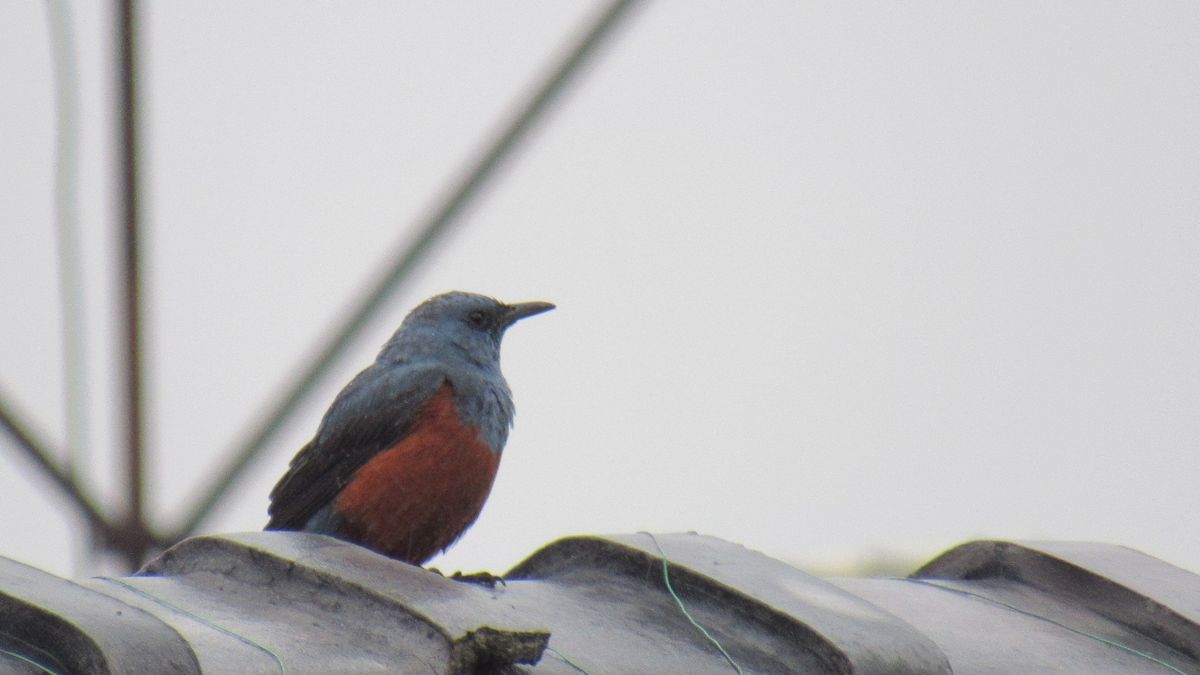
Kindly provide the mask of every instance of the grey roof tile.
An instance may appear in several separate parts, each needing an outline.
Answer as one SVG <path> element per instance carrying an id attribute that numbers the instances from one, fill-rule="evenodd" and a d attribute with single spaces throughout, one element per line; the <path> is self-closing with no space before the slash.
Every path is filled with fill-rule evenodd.
<path id="1" fill-rule="evenodd" d="M 1089 542 L 1022 542 L 978 541 L 956 547 L 922 567 L 913 576 L 919 578 L 972 579 L 998 578 L 1015 580 L 1058 598 L 1061 604 L 1084 608 L 1162 642 L 1186 654 L 1193 661 L 1200 660 L 1200 576 L 1127 547 Z"/>
<path id="2" fill-rule="evenodd" d="M 139 606 L 161 605 L 161 616 L 183 634 L 217 648 L 203 651 L 221 659 L 205 665 L 205 671 L 279 673 L 285 660 L 287 673 L 460 672 L 490 661 L 500 665 L 537 659 L 548 637 L 543 628 L 491 601 L 489 592 L 477 586 L 451 581 L 438 575 L 320 535 L 283 532 L 261 532 L 218 537 L 200 537 L 185 541 L 148 565 L 140 575 L 119 581 L 141 592 L 130 593 L 126 587 L 104 588 Z"/>
<path id="3" fill-rule="evenodd" d="M 847 672 L 897 675 L 950 673 L 949 664 L 937 645 L 904 621 L 838 587 L 757 552 L 714 538 L 692 534 L 650 535 L 644 533 L 603 538 L 574 538 L 560 541 L 534 554 L 509 574 L 509 578 L 549 581 L 568 579 L 567 587 L 636 589 L 636 603 L 621 598 L 619 605 L 636 607 L 641 612 L 655 611 L 651 621 L 625 622 L 623 631 L 608 631 L 610 645 L 588 640 L 571 651 L 601 666 L 626 641 L 650 625 L 666 632 L 677 642 L 685 641 L 705 656 L 703 662 L 676 661 L 681 673 L 703 665 L 714 669 L 723 657 L 683 616 L 663 584 L 661 547 L 667 558 L 674 587 L 692 613 L 704 613 L 700 623 L 714 633 L 739 664 L 758 672 Z M 553 602 L 543 597 L 533 611 L 556 605 L 563 608 L 551 623 L 552 644 L 558 644 L 560 634 L 586 634 L 586 630 L 555 630 L 563 621 L 578 625 L 578 602 Z M 621 606 L 605 608 L 608 615 L 618 613 Z"/>
<path id="4" fill-rule="evenodd" d="M 55 671 L 105 675 L 111 673 L 201 673 L 197 658 L 188 642 L 168 625 L 153 615 L 76 584 L 11 560 L 0 558 L 0 645 L 9 663 L 26 665 L 30 662 L 41 664 Z"/>
<path id="5" fill-rule="evenodd" d="M 455 581 L 327 537 L 283 531 L 194 538 L 174 547 L 133 577 L 67 581 L 0 558 L 0 672 L 55 672 L 142 673 L 461 673 L 734 673 L 815 673 L 1200 673 L 1200 577 L 1135 551 L 1104 544 L 975 542 L 950 550 L 907 578 L 817 578 L 760 553 L 714 538 L 691 534 L 574 537 L 551 543 L 517 566 L 494 589 Z M 664 553 L 672 589 L 663 580 Z"/>

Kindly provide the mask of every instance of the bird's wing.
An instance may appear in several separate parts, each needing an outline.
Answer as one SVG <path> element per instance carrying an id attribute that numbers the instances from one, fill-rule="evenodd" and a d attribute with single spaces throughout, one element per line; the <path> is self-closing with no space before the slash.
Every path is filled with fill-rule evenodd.
<path id="1" fill-rule="evenodd" d="M 325 415 L 316 435 L 292 460 L 288 470 L 271 492 L 267 529 L 302 530 L 311 517 L 331 502 L 359 468 L 379 452 L 393 445 L 409 433 L 419 411 L 447 382 L 444 371 L 432 366 L 384 366 L 373 365 L 360 373 L 343 389 Z"/>

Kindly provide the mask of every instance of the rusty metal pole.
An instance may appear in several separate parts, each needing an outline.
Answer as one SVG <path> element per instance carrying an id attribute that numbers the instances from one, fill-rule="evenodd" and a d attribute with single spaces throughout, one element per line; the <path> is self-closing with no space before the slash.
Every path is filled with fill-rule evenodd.
<path id="1" fill-rule="evenodd" d="M 116 545 L 132 568 L 139 567 L 150 544 L 144 517 L 144 485 L 141 302 L 139 220 L 138 128 L 135 11 L 133 0 L 117 0 L 116 34 L 118 57 L 117 97 L 119 128 L 118 186 L 120 215 L 119 232 L 122 286 L 120 295 L 124 353 L 125 453 L 125 474 L 127 494 L 126 516 L 121 526 L 124 535 Z"/>

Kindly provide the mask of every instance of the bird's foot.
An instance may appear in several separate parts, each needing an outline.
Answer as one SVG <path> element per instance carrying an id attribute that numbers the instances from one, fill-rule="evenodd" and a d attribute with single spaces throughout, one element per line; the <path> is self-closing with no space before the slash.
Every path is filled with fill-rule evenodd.
<path id="1" fill-rule="evenodd" d="M 459 571 L 447 578 L 456 581 L 474 584 L 494 589 L 498 583 L 506 587 L 506 583 L 502 577 L 494 575 L 488 572 L 478 572 L 470 574 L 465 574 Z"/>

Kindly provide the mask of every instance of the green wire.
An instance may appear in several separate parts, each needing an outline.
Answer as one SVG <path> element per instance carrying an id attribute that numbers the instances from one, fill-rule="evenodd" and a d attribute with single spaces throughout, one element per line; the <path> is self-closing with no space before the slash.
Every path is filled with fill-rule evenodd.
<path id="1" fill-rule="evenodd" d="M 591 675 L 587 670 L 577 664 L 560 652 L 553 648 L 547 646 L 546 651 L 557 657 L 573 669 L 585 675 Z"/>
<path id="2" fill-rule="evenodd" d="M 961 594 L 995 604 L 1029 617 L 1041 620 L 1082 636 L 1089 638 L 1150 661 L 1180 675 L 1188 675 L 1186 672 L 1149 654 L 1110 639 L 1075 628 L 1045 616 L 1019 608 L 1001 601 L 969 591 L 942 585 L 928 580 L 918 579 L 910 579 L 910 581 L 934 587 L 942 590 Z"/>
<path id="3" fill-rule="evenodd" d="M 641 533 L 650 537 L 660 555 L 662 565 L 663 577 L 668 592 L 675 601 L 681 612 L 695 628 L 699 630 L 709 642 L 714 645 L 739 675 L 744 675 L 743 670 L 714 636 L 709 633 L 687 610 L 682 600 L 673 588 L 669 577 L 668 558 L 654 535 L 646 530 Z"/>
<path id="4" fill-rule="evenodd" d="M 268 647 L 234 631 L 226 628 L 179 606 L 173 604 L 117 578 L 109 577 L 94 577 L 99 580 L 111 582 L 155 603 L 184 615 L 204 625 L 265 653 L 274 659 L 282 674 L 286 675 L 286 668 L 280 656 Z"/>
<path id="5" fill-rule="evenodd" d="M 15 658 L 31 665 L 47 675 L 60 675 L 58 672 L 39 663 L 21 654 L 0 648 L 0 654 L 4 654 Z"/>

